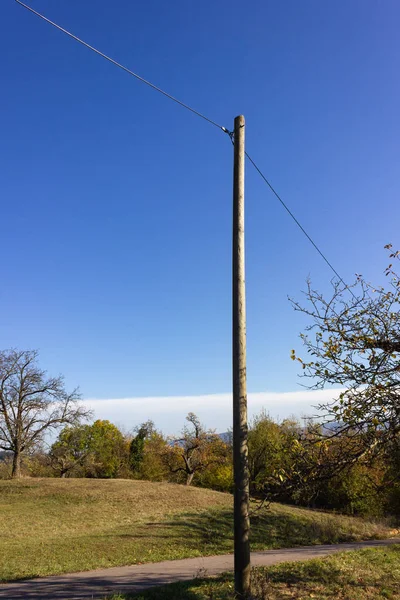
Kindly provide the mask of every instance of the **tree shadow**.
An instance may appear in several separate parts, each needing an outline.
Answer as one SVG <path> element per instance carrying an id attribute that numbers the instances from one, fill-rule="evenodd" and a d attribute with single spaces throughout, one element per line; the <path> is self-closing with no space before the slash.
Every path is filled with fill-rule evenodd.
<path id="1" fill-rule="evenodd" d="M 335 523 L 333 519 L 326 520 L 318 518 L 314 520 L 304 519 L 294 514 L 277 515 L 267 509 L 252 514 L 251 521 L 250 542 L 253 550 L 269 548 L 273 549 L 307 545 L 328 544 L 350 541 L 354 541 L 354 535 L 350 532 L 343 532 Z M 148 523 L 141 531 L 137 531 L 132 537 L 149 537 L 169 539 L 185 540 L 185 546 L 197 549 L 206 547 L 217 552 L 231 552 L 233 548 L 233 515 L 231 510 L 210 511 L 202 513 L 184 513 L 176 516 L 166 521 Z"/>
<path id="2" fill-rule="evenodd" d="M 216 586 L 226 584 L 227 582 L 232 583 L 232 575 L 225 574 L 216 578 L 198 578 L 185 582 L 178 582 L 132 594 L 125 596 L 126 600 L 145 600 L 149 599 L 154 600 L 216 600 L 218 599 L 229 600 L 234 598 L 234 594 L 224 590 L 219 593 L 216 592 Z M 201 587 L 201 591 L 196 589 Z"/>
<path id="3" fill-rule="evenodd" d="M 387 571 L 393 574 L 396 570 L 400 556 L 400 545 L 395 545 L 388 548 L 381 548 L 377 553 L 375 549 L 370 548 L 357 551 L 357 559 L 353 568 L 351 564 L 351 555 L 347 555 L 344 568 L 340 562 L 336 562 L 337 557 L 325 557 L 323 560 L 319 559 L 285 563 L 278 565 L 271 569 L 265 567 L 253 569 L 253 581 L 255 589 L 262 589 L 267 584 L 282 584 L 291 586 L 302 585 L 326 586 L 329 590 L 337 588 L 349 588 L 354 590 L 354 597 L 352 591 L 348 597 L 361 598 L 361 590 L 368 588 L 370 594 L 373 588 L 380 590 L 385 582 L 389 589 L 397 584 L 386 580 L 385 573 L 381 572 L 380 564 L 385 563 Z M 364 556 L 364 561 L 359 557 Z"/>

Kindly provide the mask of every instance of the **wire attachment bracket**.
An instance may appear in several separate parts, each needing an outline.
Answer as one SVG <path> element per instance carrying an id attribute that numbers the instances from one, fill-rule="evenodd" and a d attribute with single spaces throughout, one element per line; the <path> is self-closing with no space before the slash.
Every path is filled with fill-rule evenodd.
<path id="1" fill-rule="evenodd" d="M 226 128 L 222 126 L 221 125 L 221 129 L 224 133 L 228 134 L 231 139 L 233 138 L 234 132 L 229 130 Z"/>

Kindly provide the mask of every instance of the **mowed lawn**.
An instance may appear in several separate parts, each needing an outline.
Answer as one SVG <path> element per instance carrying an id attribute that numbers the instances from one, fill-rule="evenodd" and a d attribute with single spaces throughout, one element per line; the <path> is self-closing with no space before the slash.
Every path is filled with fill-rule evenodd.
<path id="1" fill-rule="evenodd" d="M 286 563 L 272 567 L 252 569 L 252 600 L 377 600 L 382 599 L 400 600 L 400 545 L 385 548 L 369 549 L 338 554 L 329 557 L 302 562 Z M 233 586 L 233 576 L 229 574 L 213 579 L 200 579 L 188 582 L 174 584 L 160 588 L 155 588 L 139 594 L 112 596 L 110 600 L 234 600 Z"/>
<path id="2" fill-rule="evenodd" d="M 0 581 L 6 581 L 29 577 L 93 569 L 99 567 L 106 567 L 231 552 L 233 548 L 232 499 L 230 495 L 208 490 L 171 484 L 128 480 L 48 479 L 24 479 L 20 481 L 0 481 Z M 392 532 L 386 524 L 274 504 L 267 509 L 255 510 L 252 519 L 252 550 L 387 537 Z"/>

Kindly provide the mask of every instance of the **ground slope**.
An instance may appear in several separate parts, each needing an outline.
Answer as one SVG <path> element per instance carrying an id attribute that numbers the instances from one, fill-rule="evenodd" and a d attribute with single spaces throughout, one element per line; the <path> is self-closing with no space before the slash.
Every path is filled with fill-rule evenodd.
<path id="1" fill-rule="evenodd" d="M 127 480 L 41 479 L 25 479 L 21 481 L 0 481 L 0 581 L 100 568 L 231 552 L 233 547 L 232 534 L 232 499 L 230 495 L 212 491 L 178 485 Z M 267 510 L 255 511 L 252 520 L 252 550 L 309 544 L 329 543 L 388 537 L 391 529 L 383 524 L 274 504 Z"/>

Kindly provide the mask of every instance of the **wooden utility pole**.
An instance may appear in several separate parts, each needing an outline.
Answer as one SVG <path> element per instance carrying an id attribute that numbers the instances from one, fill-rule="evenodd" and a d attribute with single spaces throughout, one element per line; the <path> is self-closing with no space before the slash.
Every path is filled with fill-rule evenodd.
<path id="1" fill-rule="evenodd" d="M 235 591 L 238 598 L 247 598 L 250 593 L 249 497 L 248 444 L 246 372 L 246 314 L 245 291 L 245 258 L 244 235 L 244 181 L 245 159 L 245 120 L 243 116 L 237 116 L 234 122 L 234 171 L 233 194 L 233 252 L 232 257 L 233 309 L 232 334 L 233 366 L 233 451 L 234 473 L 234 557 Z"/>

